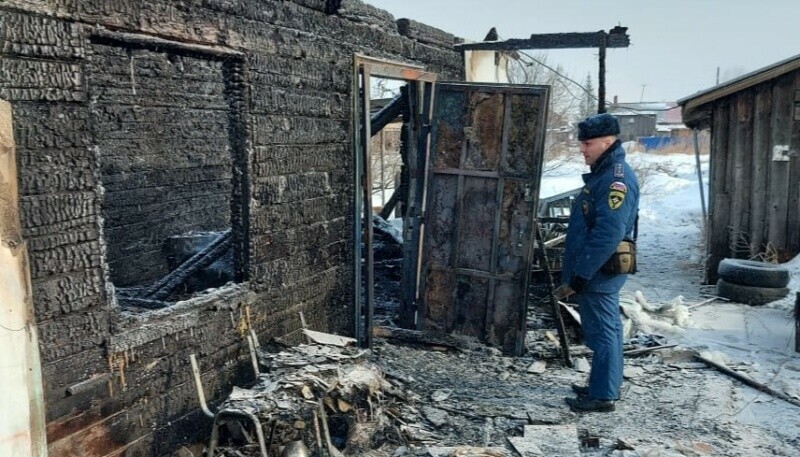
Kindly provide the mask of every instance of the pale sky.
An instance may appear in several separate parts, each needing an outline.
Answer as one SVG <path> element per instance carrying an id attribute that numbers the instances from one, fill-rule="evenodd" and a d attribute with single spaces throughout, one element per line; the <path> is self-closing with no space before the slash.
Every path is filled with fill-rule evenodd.
<path id="1" fill-rule="evenodd" d="M 610 29 L 617 25 L 628 27 L 631 48 L 609 49 L 607 59 L 607 99 L 611 100 L 617 94 L 621 102 L 643 101 L 674 101 L 716 84 L 717 66 L 723 76 L 752 71 L 800 53 L 800 0 L 673 0 L 656 2 L 643 0 L 365 0 L 365 2 L 389 11 L 396 18 L 409 18 L 441 29 L 467 39 L 481 41 L 491 27 L 496 27 L 501 39 L 526 38 L 535 33 L 587 32 Z M 548 53 L 548 64 L 562 64 L 572 78 L 582 83 L 590 71 L 596 87 L 597 79 L 597 50 L 553 50 Z"/>

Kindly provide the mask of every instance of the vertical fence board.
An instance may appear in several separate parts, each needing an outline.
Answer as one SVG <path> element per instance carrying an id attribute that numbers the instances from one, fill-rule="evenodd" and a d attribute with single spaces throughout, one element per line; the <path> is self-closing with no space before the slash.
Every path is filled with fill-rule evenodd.
<path id="1" fill-rule="evenodd" d="M 707 247 L 708 257 L 706 261 L 706 275 L 705 282 L 710 283 L 716 282 L 717 276 L 716 271 L 719 263 L 728 253 L 728 233 L 729 199 L 727 193 L 727 181 L 729 160 L 728 151 L 728 141 L 730 105 L 726 99 L 716 103 L 712 123 L 711 149 L 712 165 L 710 171 L 710 197 L 709 220 L 707 239 Z"/>
<path id="2" fill-rule="evenodd" d="M 789 201 L 788 191 L 790 166 L 789 161 L 778 161 L 771 159 L 769 175 L 770 176 L 768 200 L 770 204 L 768 208 L 768 241 L 781 253 L 786 253 Z M 771 143 L 774 149 L 790 145 L 791 112 L 793 80 L 791 76 L 779 78 L 773 90 L 773 107 L 771 123 Z"/>

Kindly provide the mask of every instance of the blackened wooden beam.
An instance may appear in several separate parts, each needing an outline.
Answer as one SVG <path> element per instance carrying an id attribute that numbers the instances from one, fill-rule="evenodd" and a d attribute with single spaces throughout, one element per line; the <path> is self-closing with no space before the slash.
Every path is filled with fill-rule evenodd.
<path id="1" fill-rule="evenodd" d="M 392 194 L 388 201 L 380 211 L 380 217 L 384 219 L 388 219 L 392 212 L 395 208 L 399 200 L 400 189 L 396 189 Z"/>
<path id="2" fill-rule="evenodd" d="M 582 33 L 567 33 L 535 34 L 527 39 L 511 39 L 503 41 L 497 41 L 461 44 L 455 45 L 456 50 L 512 51 L 540 49 L 567 49 L 590 48 L 599 48 L 602 42 L 601 37 L 607 35 L 606 48 L 624 48 L 630 46 L 630 40 L 625 27 L 616 27 L 607 33 L 603 31 Z"/>
<path id="3" fill-rule="evenodd" d="M 608 45 L 607 46 L 606 33 L 598 33 L 597 38 L 600 43 L 599 48 L 599 61 L 598 84 L 598 113 L 605 113 L 606 111 L 606 52 Z"/>
<path id="4" fill-rule="evenodd" d="M 229 229 L 212 242 L 204 249 L 191 257 L 173 271 L 136 297 L 149 300 L 163 300 L 187 280 L 191 275 L 214 262 L 222 256 L 227 250 L 231 248 L 231 230 Z"/>
<path id="5" fill-rule="evenodd" d="M 371 116 L 371 134 L 374 135 L 381 131 L 385 126 L 392 122 L 400 116 L 403 111 L 403 106 L 405 102 L 403 93 L 401 93 L 379 111 Z"/>

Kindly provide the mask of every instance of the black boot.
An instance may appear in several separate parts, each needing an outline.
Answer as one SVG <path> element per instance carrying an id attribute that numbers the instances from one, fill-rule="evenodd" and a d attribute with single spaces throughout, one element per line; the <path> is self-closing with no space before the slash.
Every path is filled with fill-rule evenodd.
<path id="1" fill-rule="evenodd" d="M 571 389 L 576 393 L 578 397 L 584 397 L 589 395 L 589 387 L 576 384 L 572 384 Z"/>
<path id="2" fill-rule="evenodd" d="M 615 403 L 611 400 L 607 400 L 595 399 L 588 396 L 573 398 L 569 397 L 565 398 L 566 403 L 574 410 L 578 411 L 597 412 L 610 412 L 615 410 Z"/>

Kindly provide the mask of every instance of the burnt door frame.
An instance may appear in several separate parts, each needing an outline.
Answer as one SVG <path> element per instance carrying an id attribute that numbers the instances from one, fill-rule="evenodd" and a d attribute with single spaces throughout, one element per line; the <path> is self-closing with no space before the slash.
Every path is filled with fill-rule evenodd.
<path id="1" fill-rule="evenodd" d="M 408 302 L 407 294 L 417 290 L 418 264 L 418 254 L 412 259 L 406 259 L 409 249 L 419 253 L 419 244 L 425 171 L 414 168 L 427 162 L 427 130 L 431 109 L 433 86 L 437 78 L 436 74 L 427 71 L 421 66 L 375 58 L 355 53 L 353 62 L 352 89 L 354 184 L 353 229 L 354 248 L 353 263 L 354 302 L 353 313 L 353 334 L 361 346 L 371 347 L 374 306 L 373 224 L 371 217 L 365 217 L 362 225 L 362 215 L 372 215 L 371 137 L 370 94 L 370 80 L 373 76 L 404 81 L 408 83 L 412 135 L 408 135 L 409 140 L 409 187 L 408 210 L 404 219 L 404 239 L 403 302 Z M 365 272 L 364 304 L 361 299 L 362 276 Z M 362 269 L 362 238 L 365 244 L 365 261 Z M 412 261 L 416 271 L 406 271 Z M 413 303 L 400 311 L 407 310 Z"/>
<path id="2" fill-rule="evenodd" d="M 434 107 L 424 202 L 425 206 L 424 225 L 424 249 L 420 250 L 417 300 L 419 307 L 417 314 L 417 329 L 430 330 L 426 322 L 430 314 L 428 291 L 429 270 L 440 270 L 452 280 L 451 289 L 453 297 L 445 319 L 449 324 L 438 330 L 459 331 L 453 311 L 457 306 L 456 294 L 461 286 L 459 279 L 460 275 L 488 282 L 481 338 L 490 343 L 504 342 L 504 352 L 520 355 L 524 349 L 528 300 L 527 294 L 530 277 L 530 266 L 534 245 L 534 228 L 541 175 L 550 91 L 548 86 L 530 86 L 484 83 L 441 82 L 436 84 L 434 96 L 438 105 Z M 468 141 L 464 140 L 456 167 L 437 167 L 437 138 L 441 134 L 439 118 L 446 102 L 441 95 L 442 91 L 465 92 L 463 107 L 469 106 L 469 92 L 503 94 L 500 140 L 500 149 L 496 170 L 466 167 Z M 458 231 L 466 215 L 464 203 L 464 184 L 466 179 L 485 180 L 484 185 L 492 180 L 497 180 L 490 244 L 489 272 L 459 267 L 459 258 L 464 248 L 460 243 Z M 535 143 L 531 151 L 532 163 L 524 173 L 515 172 L 508 160 L 521 158 L 509 156 L 509 138 L 514 118 L 512 114 L 512 99 L 514 95 L 538 97 L 535 132 L 533 136 Z M 437 175 L 455 176 L 458 182 L 454 200 L 446 202 L 442 207 L 453 208 L 452 245 L 449 266 L 438 265 L 427 256 L 432 252 L 431 239 L 439 225 L 432 225 L 438 189 Z M 500 234 L 506 181 L 517 181 L 517 194 L 524 191 L 523 213 L 503 220 L 506 230 L 514 232 L 509 247 L 518 249 L 516 254 L 524 263 L 518 274 L 500 273 L 498 267 L 499 250 L 501 246 Z M 495 291 L 502 280 L 515 282 L 521 297 L 513 320 L 515 334 L 510 340 L 496 337 L 492 325 L 496 302 Z M 465 123 L 468 113 L 465 107 L 463 114 Z"/>

